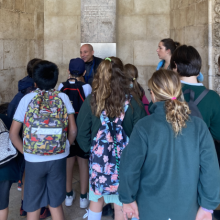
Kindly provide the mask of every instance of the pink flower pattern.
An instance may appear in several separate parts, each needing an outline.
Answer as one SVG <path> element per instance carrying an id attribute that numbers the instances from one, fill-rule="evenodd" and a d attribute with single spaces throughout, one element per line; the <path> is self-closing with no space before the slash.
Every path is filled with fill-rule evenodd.
<path id="1" fill-rule="evenodd" d="M 103 111 L 100 117 L 101 123 L 102 124 L 95 138 L 93 139 L 92 144 L 90 158 L 90 187 L 96 195 L 118 195 L 117 188 L 118 190 L 119 182 L 118 168 L 116 162 L 116 151 L 117 149 L 118 161 L 120 164 L 120 157 L 123 150 L 127 145 L 129 140 L 123 129 L 122 124 L 124 117 L 129 105 L 130 101 L 126 101 L 124 108 L 124 113 L 122 113 L 120 117 L 111 122 L 107 116 L 105 111 Z M 115 150 L 114 141 L 109 129 L 108 123 L 116 123 L 116 148 Z"/>

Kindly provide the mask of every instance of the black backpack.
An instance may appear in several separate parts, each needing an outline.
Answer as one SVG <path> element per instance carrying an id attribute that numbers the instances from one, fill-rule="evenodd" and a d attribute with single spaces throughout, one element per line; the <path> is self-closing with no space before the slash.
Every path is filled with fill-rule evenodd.
<path id="1" fill-rule="evenodd" d="M 194 90 L 188 89 L 184 91 L 184 94 L 190 93 L 190 99 L 188 103 L 189 107 L 190 111 L 191 109 L 191 114 L 192 116 L 196 116 L 202 119 L 203 119 L 203 118 L 197 106 L 207 94 L 210 91 L 207 89 L 205 89 L 199 96 L 196 100 L 194 100 L 195 98 L 195 92 L 193 91 Z"/>
<path id="2" fill-rule="evenodd" d="M 75 115 L 74 113 L 75 119 L 76 119 L 78 115 L 80 109 L 85 99 L 85 93 L 84 95 L 83 85 L 85 85 L 86 84 L 74 78 L 71 78 L 66 81 L 67 82 L 61 83 L 63 84 L 63 88 L 61 89 L 61 93 L 62 92 L 68 95 L 69 98 L 75 111 Z M 69 80 L 75 80 L 75 83 L 73 84 L 70 83 Z"/>

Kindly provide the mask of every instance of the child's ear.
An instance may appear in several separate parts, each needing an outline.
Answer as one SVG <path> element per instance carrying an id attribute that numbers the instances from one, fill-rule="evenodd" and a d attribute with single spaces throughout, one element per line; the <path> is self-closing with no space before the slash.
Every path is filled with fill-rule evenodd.
<path id="1" fill-rule="evenodd" d="M 86 73 L 86 69 L 83 74 L 84 77 Z"/>
<path id="2" fill-rule="evenodd" d="M 38 88 L 37 84 L 35 83 L 34 82 L 34 87 L 37 88 Z"/>

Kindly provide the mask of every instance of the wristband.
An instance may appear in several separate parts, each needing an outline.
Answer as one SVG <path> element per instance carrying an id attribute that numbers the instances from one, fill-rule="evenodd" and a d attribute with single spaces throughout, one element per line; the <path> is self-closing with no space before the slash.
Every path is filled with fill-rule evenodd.
<path id="1" fill-rule="evenodd" d="M 212 214 L 213 214 L 213 210 L 209 210 L 202 207 L 203 210 L 208 212 Z"/>

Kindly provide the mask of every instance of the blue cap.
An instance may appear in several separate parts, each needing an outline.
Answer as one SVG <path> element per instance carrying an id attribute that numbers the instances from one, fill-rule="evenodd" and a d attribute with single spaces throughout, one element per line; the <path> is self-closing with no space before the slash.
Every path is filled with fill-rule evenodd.
<path id="1" fill-rule="evenodd" d="M 78 76 L 82 75 L 85 71 L 85 65 L 84 61 L 80 58 L 75 58 L 77 59 L 71 59 L 69 65 L 69 70 L 72 75 L 78 75 Z"/>

